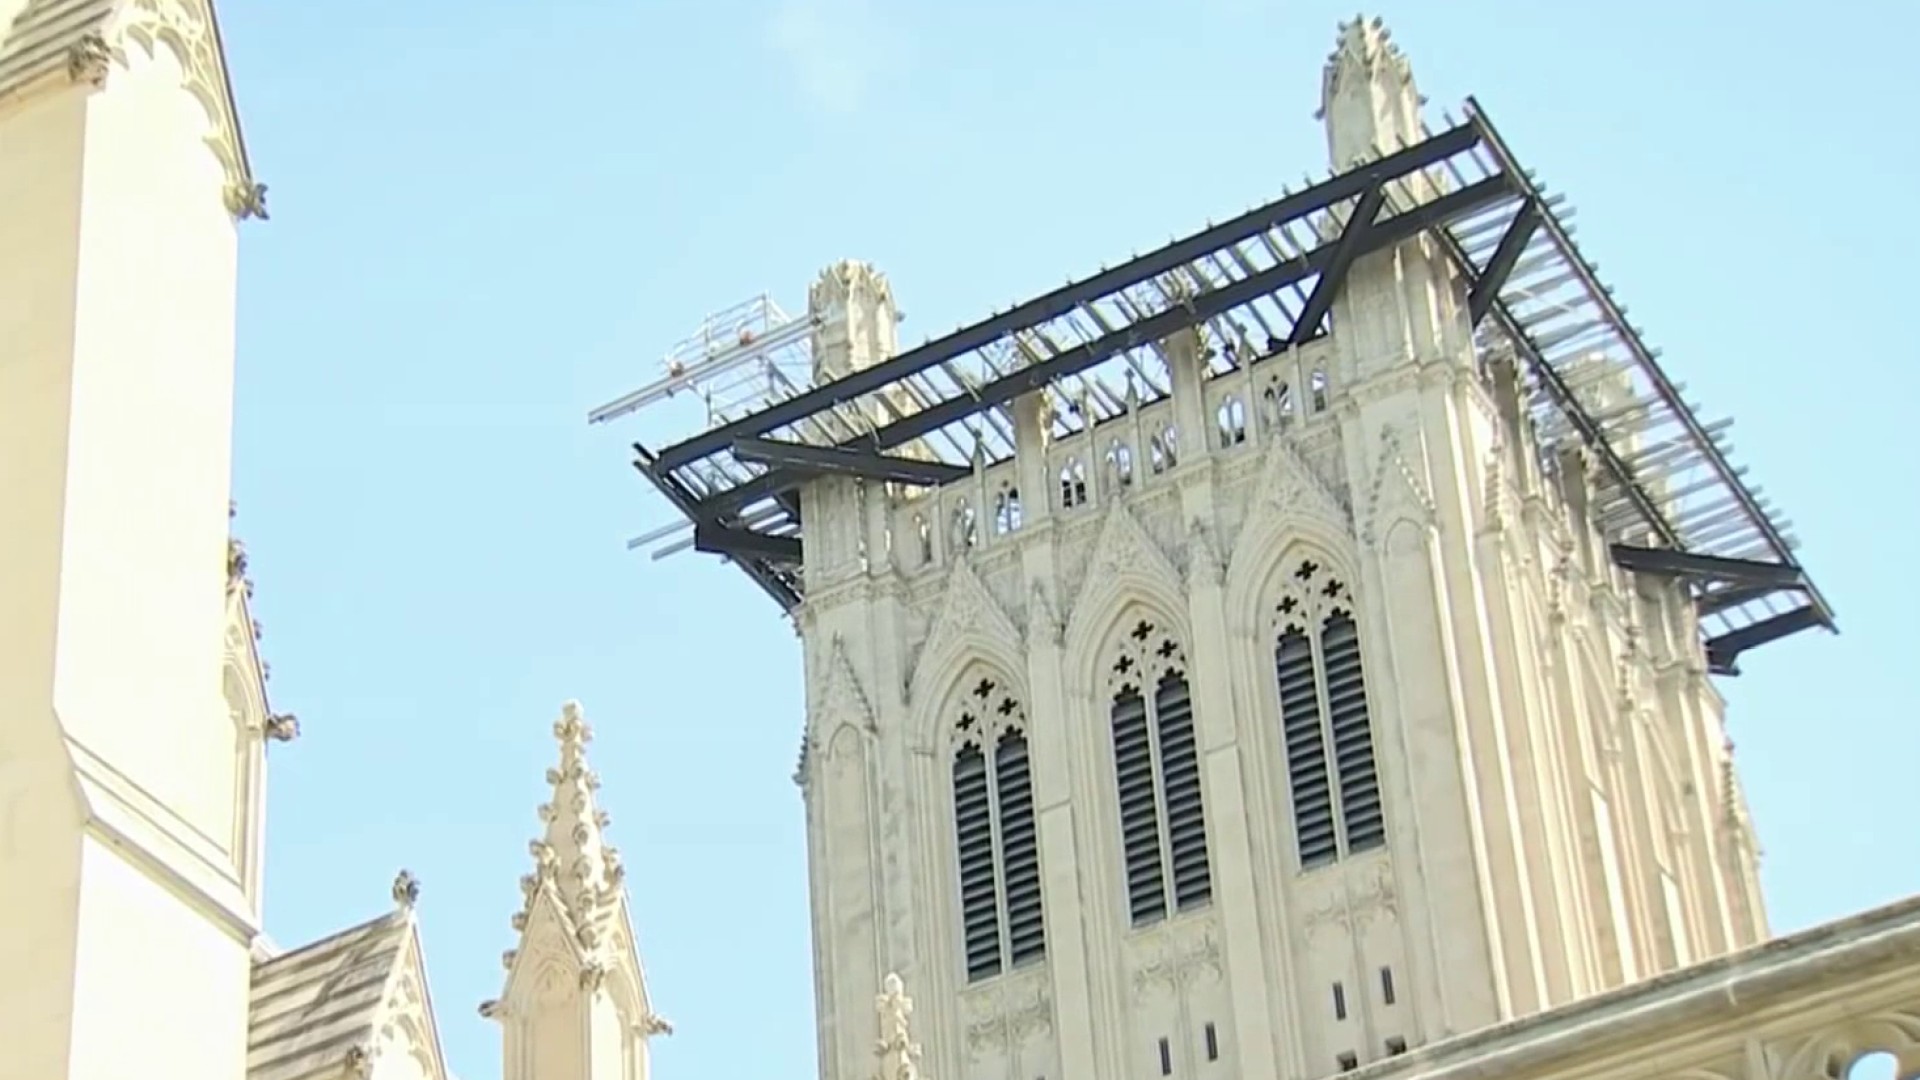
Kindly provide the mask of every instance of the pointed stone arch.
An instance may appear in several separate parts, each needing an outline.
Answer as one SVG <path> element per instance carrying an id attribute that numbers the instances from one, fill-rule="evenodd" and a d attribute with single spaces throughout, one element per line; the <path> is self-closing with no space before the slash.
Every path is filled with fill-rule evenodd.
<path id="1" fill-rule="evenodd" d="M 546 967 L 553 965 L 576 971 L 585 961 L 584 951 L 576 936 L 574 923 L 551 884 L 533 874 L 522 879 L 523 888 L 530 892 L 524 913 L 515 919 L 515 928 L 520 934 L 519 946 L 508 954 L 504 999 L 509 1001 L 532 993 Z"/>
<path id="2" fill-rule="evenodd" d="M 955 667 L 950 677 L 943 680 L 932 700 L 936 703 L 935 718 L 937 744 L 945 751 L 967 741 L 991 741 L 1003 728 L 1011 727 L 1026 730 L 1032 721 L 1027 712 L 1028 698 L 1025 679 L 999 662 L 983 657 L 975 657 Z M 1014 711 L 1000 713 L 979 730 L 960 730 L 958 711 L 964 709 L 976 697 L 987 710 L 1001 701 L 1011 701 Z M 992 689 L 981 692 L 990 684 Z"/>
<path id="3" fill-rule="evenodd" d="M 907 686 L 908 700 L 922 709 L 940 700 L 939 688 L 959 675 L 958 669 L 976 657 L 988 659 L 1015 673 L 1025 673 L 1025 663 L 1019 650 L 1023 637 L 1017 626 L 986 588 L 967 560 L 961 559 L 950 572 L 941 605 L 925 643 L 914 662 Z"/>
<path id="4" fill-rule="evenodd" d="M 1268 449 L 1253 504 L 1227 556 L 1224 584 L 1233 609 L 1246 608 L 1291 546 L 1304 542 L 1330 553 L 1346 553 L 1353 543 L 1353 522 L 1350 510 L 1286 438 L 1279 438 Z M 1230 611 L 1230 624 L 1241 631 L 1251 625 L 1251 614 L 1239 618 Z"/>
<path id="5" fill-rule="evenodd" d="M 1333 527 L 1331 522 L 1313 515 L 1297 516 L 1274 513 L 1265 524 L 1244 530 L 1232 557 L 1225 579 L 1228 625 L 1235 634 L 1243 636 L 1258 629 L 1279 582 L 1284 578 L 1289 566 L 1308 555 L 1335 569 L 1351 585 L 1359 576 L 1351 532 Z"/>
<path id="6" fill-rule="evenodd" d="M 1811 1077 L 1817 1080 L 1847 1080 L 1855 1064 L 1878 1053 L 1890 1055 L 1895 1059 L 1897 1076 L 1903 1078 L 1920 1076 L 1920 1009 L 1895 1009 L 1858 1016 L 1804 1041 L 1784 1060 L 1774 1075 L 1782 1077 Z"/>
<path id="7" fill-rule="evenodd" d="M 1024 680 L 1017 672 L 987 658 L 974 657 L 938 684 L 932 698 L 934 799 L 922 805 L 947 850 L 944 875 L 960 930 L 960 967 L 969 983 L 993 978 L 1044 958 L 1046 941 L 1041 894 L 1043 890 L 1033 790 L 1033 736 Z"/>
<path id="8" fill-rule="evenodd" d="M 849 720 L 841 720 L 834 723 L 822 736 L 820 744 L 823 750 L 822 760 L 829 762 L 837 761 L 851 754 L 864 750 L 865 744 L 871 737 L 871 731 Z"/>
<path id="9" fill-rule="evenodd" d="M 1397 523 L 1408 522 L 1430 529 L 1438 525 L 1437 506 L 1424 478 L 1408 458 L 1403 436 L 1397 427 L 1388 425 L 1381 429 L 1379 446 L 1370 466 L 1366 507 L 1360 532 L 1361 539 L 1370 546 L 1377 546 Z"/>
<path id="10" fill-rule="evenodd" d="M 1070 667 L 1076 674 L 1096 661 L 1100 648 L 1113 633 L 1126 607 L 1136 603 L 1159 609 L 1158 614 L 1186 633 L 1184 578 L 1159 545 L 1151 538 L 1125 501 L 1111 503 L 1089 560 L 1085 581 L 1067 616 L 1064 640 Z"/>
<path id="11" fill-rule="evenodd" d="M 844 723 L 852 723 L 869 730 L 875 729 L 877 719 L 871 700 L 853 665 L 842 635 L 835 633 L 831 639 L 826 657 L 816 684 L 818 688 L 809 711 L 808 723 L 810 727 L 831 731 Z"/>
<path id="12" fill-rule="evenodd" d="M 1066 681 L 1070 693 L 1098 695 L 1104 667 L 1134 624 L 1144 617 L 1164 627 L 1184 644 L 1189 640 L 1189 627 L 1183 598 L 1177 588 L 1164 583 L 1129 581 L 1102 588 L 1093 603 L 1076 608 L 1074 622 L 1066 637 Z"/>

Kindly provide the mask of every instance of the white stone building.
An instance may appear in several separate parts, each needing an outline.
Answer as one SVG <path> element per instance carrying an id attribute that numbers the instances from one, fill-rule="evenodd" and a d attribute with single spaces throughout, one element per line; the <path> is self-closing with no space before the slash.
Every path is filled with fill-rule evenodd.
<path id="1" fill-rule="evenodd" d="M 898 355 L 885 279 L 856 263 L 823 274 L 804 320 L 759 319 L 670 377 L 677 388 L 799 351 L 798 382 L 642 464 L 694 521 L 693 546 L 729 553 L 795 616 L 808 654 L 808 723 L 799 772 L 809 822 L 823 1078 L 1088 1079 L 1683 1075 L 1704 1080 L 1835 1078 L 1875 1049 L 1920 1072 L 1920 900 L 1770 943 L 1753 871 L 1754 849 L 1708 673 L 1731 673 L 1740 650 L 1831 618 L 1770 521 L 1660 377 L 1483 117 L 1426 133 L 1407 66 L 1374 23 L 1344 27 L 1324 87 L 1334 179 L 948 338 Z M 228 501 L 237 222 L 266 214 L 241 138 L 215 15 L 207 0 L 0 0 L 0 912 L 0 1080 L 447 1080 L 404 873 L 389 915 L 289 951 L 265 943 L 260 900 L 266 743 L 297 731 L 269 708 Z M 651 1005 L 576 706 L 567 706 L 501 996 L 483 1008 L 504 1029 L 504 1080 L 645 1080 L 648 1039 L 668 1030 Z"/>

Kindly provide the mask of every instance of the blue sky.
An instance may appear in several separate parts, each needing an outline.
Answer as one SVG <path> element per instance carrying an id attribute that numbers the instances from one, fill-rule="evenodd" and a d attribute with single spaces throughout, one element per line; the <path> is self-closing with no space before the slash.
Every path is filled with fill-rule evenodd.
<path id="1" fill-rule="evenodd" d="M 844 256 L 872 260 L 891 275 L 913 342 L 1238 211 L 1325 167 L 1317 78 L 1345 4 L 1239 0 L 920 3 L 846 0 L 267 4 L 227 0 L 222 13 L 248 138 L 275 217 L 245 229 L 236 487 L 278 707 L 301 716 L 304 737 L 272 751 L 269 929 L 293 943 L 381 911 L 399 866 L 418 874 L 436 1004 L 452 1061 L 468 1080 L 497 1076 L 498 1032 L 473 1009 L 497 991 L 560 702 L 585 701 L 657 1002 L 681 1030 L 656 1050 L 661 1076 L 811 1076 L 812 1009 L 800 797 L 790 781 L 802 715 L 798 640 L 745 577 L 699 555 L 652 564 L 622 546 L 667 513 L 627 466 L 626 441 L 660 433 L 645 419 L 589 431 L 584 411 L 656 375 L 659 355 L 710 311 L 767 290 L 792 311 L 820 266 Z M 1580 240 L 1695 398 L 1734 418 L 1737 458 L 1791 516 L 1845 635 L 1807 634 L 1756 653 L 1724 692 L 1767 856 L 1764 873 L 1777 927 L 1794 929 L 1920 889 L 1911 784 L 1920 738 L 1911 703 L 1913 498 L 1910 403 L 1920 398 L 1911 333 L 1914 151 L 1910 73 L 1886 52 L 1920 30 L 1899 4 L 1621 3 L 1407 2 L 1382 10 L 1437 110 L 1475 93 L 1528 164 L 1579 207 Z"/>

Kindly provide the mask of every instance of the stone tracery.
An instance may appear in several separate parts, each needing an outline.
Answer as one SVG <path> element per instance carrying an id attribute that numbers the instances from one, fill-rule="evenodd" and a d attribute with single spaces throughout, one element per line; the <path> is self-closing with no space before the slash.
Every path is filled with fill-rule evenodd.
<path id="1" fill-rule="evenodd" d="M 1038 843 L 1032 796 L 1032 779 L 1025 707 L 1004 677 L 977 663 L 957 688 L 947 724 L 951 759 L 952 806 L 965 967 L 969 981 L 985 979 L 1044 957 L 1045 949 Z"/>
<path id="2" fill-rule="evenodd" d="M 1278 594 L 1268 612 L 1268 639 L 1272 642 L 1282 739 L 1299 861 L 1305 869 L 1384 844 L 1385 828 L 1354 598 L 1343 578 L 1331 573 L 1322 557 L 1304 553 L 1289 561 L 1273 590 Z"/>
<path id="3" fill-rule="evenodd" d="M 1109 646 L 1103 684 L 1108 705 L 1122 857 L 1129 916 L 1134 925 L 1146 925 L 1209 903 L 1212 887 L 1193 706 L 1184 646 L 1159 618 L 1134 607 L 1119 625 L 1124 628 Z"/>

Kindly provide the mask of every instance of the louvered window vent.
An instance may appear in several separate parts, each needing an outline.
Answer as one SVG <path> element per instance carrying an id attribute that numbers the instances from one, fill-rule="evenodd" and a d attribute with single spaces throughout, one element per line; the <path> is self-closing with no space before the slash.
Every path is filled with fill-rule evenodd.
<path id="1" fill-rule="evenodd" d="M 1149 619 L 1137 619 L 1123 638 L 1108 669 L 1115 771 L 1127 900 L 1132 922 L 1142 926 L 1207 904 L 1212 894 L 1194 711 L 1183 651 L 1175 638 Z"/>
<path id="2" fill-rule="evenodd" d="M 1296 566 L 1274 611 L 1274 664 L 1281 719 L 1281 730 L 1298 856 L 1303 870 L 1329 864 L 1344 856 L 1384 846 L 1386 833 L 1358 628 L 1349 589 L 1317 562 L 1309 559 Z"/>
<path id="3" fill-rule="evenodd" d="M 980 677 L 966 694 L 954 726 L 953 802 L 964 959 L 968 981 L 978 981 L 1044 958 L 1045 944 L 1037 836 L 1033 804 L 1032 775 L 1023 708 L 997 678 Z"/>

